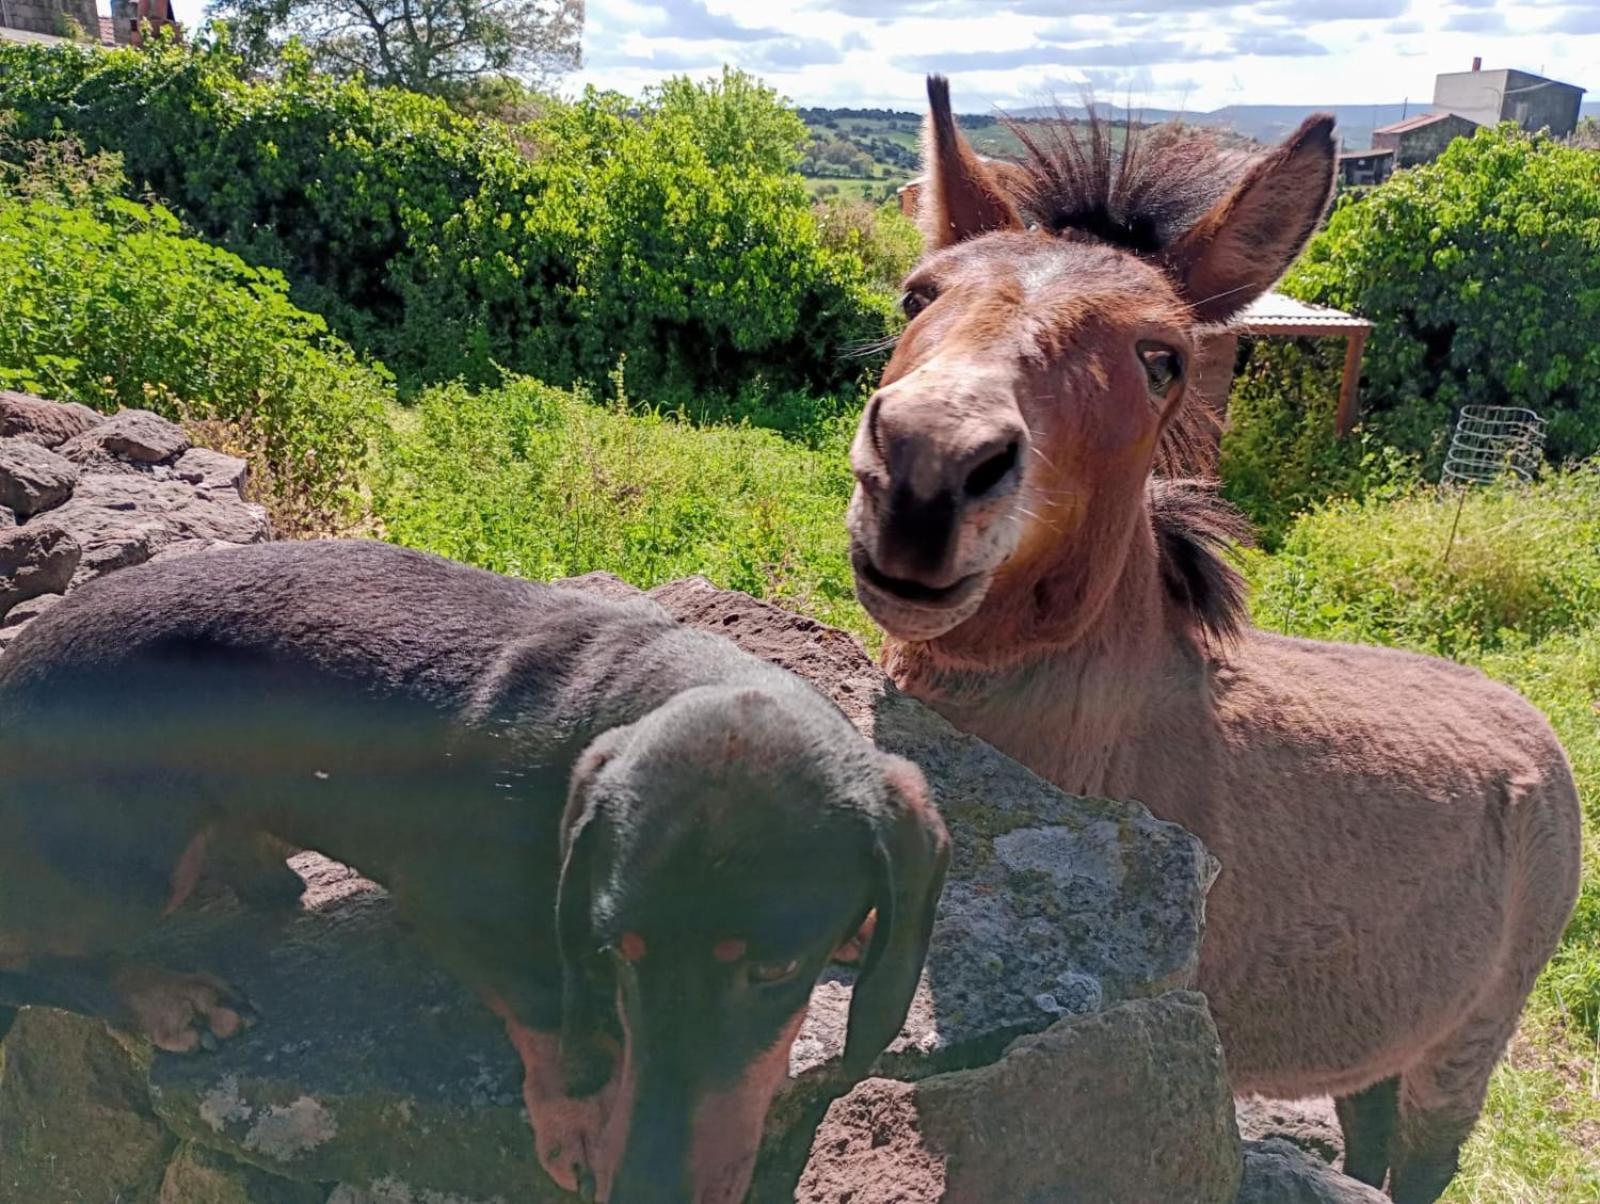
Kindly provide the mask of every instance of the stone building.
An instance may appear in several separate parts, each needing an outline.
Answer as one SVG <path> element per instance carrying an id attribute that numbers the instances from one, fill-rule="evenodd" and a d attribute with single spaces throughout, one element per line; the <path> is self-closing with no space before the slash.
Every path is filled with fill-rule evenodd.
<path id="1" fill-rule="evenodd" d="M 1434 112 L 1421 114 L 1374 130 L 1372 138 L 1374 150 L 1387 150 L 1393 153 L 1392 168 L 1404 168 L 1434 161 L 1456 137 L 1472 136 L 1480 124 L 1453 113 Z"/>
<path id="2" fill-rule="evenodd" d="M 1435 112 L 1453 114 L 1480 125 L 1490 125 L 1512 120 L 1525 130 L 1533 133 L 1546 127 L 1555 138 L 1571 135 L 1577 124 L 1585 89 L 1519 70 L 1481 70 L 1481 59 L 1474 59 L 1471 71 L 1437 74 L 1432 108 Z"/>
<path id="3" fill-rule="evenodd" d="M 0 27 L 29 33 L 58 37 L 87 37 L 98 40 L 100 36 L 100 19 L 96 0 L 0 0 Z"/>
<path id="4" fill-rule="evenodd" d="M 1392 174 L 1395 164 L 1395 153 L 1393 149 L 1373 149 L 1340 152 L 1338 159 L 1339 181 L 1346 186 L 1379 185 Z"/>

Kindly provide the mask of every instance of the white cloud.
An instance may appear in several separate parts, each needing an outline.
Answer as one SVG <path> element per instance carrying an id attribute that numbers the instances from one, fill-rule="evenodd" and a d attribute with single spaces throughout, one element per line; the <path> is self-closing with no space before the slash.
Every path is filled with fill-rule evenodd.
<path id="1" fill-rule="evenodd" d="M 1233 103 L 1327 104 L 1430 99 L 1435 72 L 1464 69 L 1480 54 L 1488 67 L 1520 67 L 1600 90 L 1600 7 L 1588 0 L 1098 0 L 1090 7 L 1071 0 L 589 0 L 585 69 L 567 83 L 574 88 L 587 83 L 633 92 L 679 71 L 706 76 L 724 62 L 749 69 L 800 104 L 921 108 L 926 70 L 950 73 L 958 109 L 972 112 L 1029 105 L 1091 86 L 1126 94 L 1137 105 L 1205 110 Z M 198 19 L 204 0 L 174 0 L 181 20 Z"/>

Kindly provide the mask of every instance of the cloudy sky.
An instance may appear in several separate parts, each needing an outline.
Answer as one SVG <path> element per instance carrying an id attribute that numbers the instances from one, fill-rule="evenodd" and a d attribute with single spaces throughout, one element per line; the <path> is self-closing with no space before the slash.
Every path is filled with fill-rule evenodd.
<path id="1" fill-rule="evenodd" d="M 1518 67 L 1586 86 L 1600 98 L 1600 0 L 984 0 L 588 0 L 584 71 L 569 86 L 591 83 L 632 92 L 670 73 L 706 74 L 726 61 L 757 73 L 800 104 L 920 109 L 923 73 L 934 69 L 951 75 L 958 111 L 1014 108 L 1059 98 L 1074 102 L 1087 86 L 1102 100 L 1202 111 L 1233 103 L 1329 104 L 1430 99 L 1434 73 L 1467 69 L 1478 54 L 1486 67 Z M 193 18 L 203 0 L 176 0 L 180 16 Z"/>

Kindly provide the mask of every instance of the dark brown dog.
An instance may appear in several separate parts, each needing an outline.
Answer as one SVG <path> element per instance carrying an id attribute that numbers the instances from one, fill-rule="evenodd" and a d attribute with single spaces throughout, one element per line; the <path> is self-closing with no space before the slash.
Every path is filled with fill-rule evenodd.
<path id="1" fill-rule="evenodd" d="M 184 900 L 199 875 L 259 831 L 332 856 L 387 884 L 424 944 L 500 1013 L 526 1068 L 524 1092 L 542 1164 L 564 1188 L 591 1187 L 612 1204 L 735 1204 L 747 1189 L 762 1124 L 819 971 L 877 913 L 851 1008 L 845 1068 L 860 1076 L 900 1029 L 918 980 L 948 857 L 948 839 L 914 766 L 876 752 L 829 702 L 792 676 L 710 635 L 683 628 L 649 602 L 616 602 L 503 577 L 378 543 L 330 542 L 245 547 L 130 569 L 89 585 L 32 625 L 0 663 L 0 991 L 6 1003 L 58 1005 L 139 1029 L 169 1052 L 208 1046 L 251 1021 L 247 1007 L 216 979 L 126 961 L 118 951 Z"/>

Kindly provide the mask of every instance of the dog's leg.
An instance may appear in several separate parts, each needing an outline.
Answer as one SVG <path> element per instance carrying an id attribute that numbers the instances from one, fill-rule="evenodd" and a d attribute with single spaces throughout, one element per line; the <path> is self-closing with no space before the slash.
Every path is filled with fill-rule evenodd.
<path id="1" fill-rule="evenodd" d="M 42 957 L 30 960 L 25 966 L 0 971 L 0 1001 L 11 1007 L 32 1006 L 52 1007 L 101 1019 L 115 1027 L 136 1031 L 148 1037 L 156 1047 L 175 1054 L 216 1048 L 218 1041 L 237 1035 L 256 1020 L 254 1009 L 220 980 L 207 974 L 174 972 L 151 964 L 114 959 Z"/>

